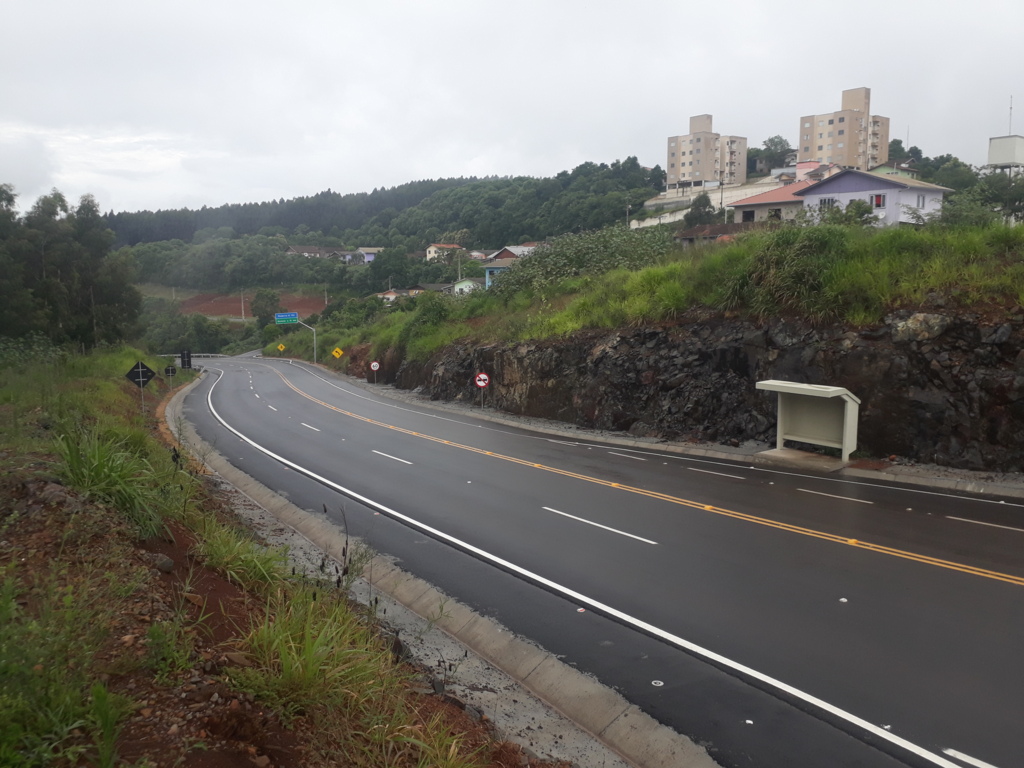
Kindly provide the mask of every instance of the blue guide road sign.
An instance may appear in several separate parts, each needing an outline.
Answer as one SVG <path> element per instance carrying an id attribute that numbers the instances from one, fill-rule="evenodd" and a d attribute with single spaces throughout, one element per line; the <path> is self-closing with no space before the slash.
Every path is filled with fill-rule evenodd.
<path id="1" fill-rule="evenodd" d="M 275 320 L 276 324 L 281 324 L 298 323 L 298 316 L 297 312 L 289 312 L 285 313 L 275 313 Z"/>

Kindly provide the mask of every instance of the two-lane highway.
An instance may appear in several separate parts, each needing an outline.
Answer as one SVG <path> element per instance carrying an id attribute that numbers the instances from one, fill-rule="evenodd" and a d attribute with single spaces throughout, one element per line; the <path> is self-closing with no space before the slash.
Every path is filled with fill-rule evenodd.
<path id="1" fill-rule="evenodd" d="M 204 438 L 250 474 L 309 510 L 344 508 L 352 533 L 402 560 L 406 568 L 614 686 L 658 719 L 706 745 L 725 765 L 929 765 L 1009 768 L 1023 763 L 1024 735 L 1017 724 L 1024 709 L 1024 547 L 1024 508 L 996 499 L 976 499 L 565 439 L 387 401 L 310 366 L 252 358 L 226 360 L 188 397 L 186 413 Z"/>

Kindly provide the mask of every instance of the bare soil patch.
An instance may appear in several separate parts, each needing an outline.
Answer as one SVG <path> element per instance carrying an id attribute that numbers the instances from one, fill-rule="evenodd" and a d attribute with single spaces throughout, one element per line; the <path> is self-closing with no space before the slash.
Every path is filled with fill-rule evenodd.
<path id="1" fill-rule="evenodd" d="M 202 293 L 180 302 L 178 310 L 180 314 L 200 314 L 210 317 L 226 317 L 241 318 L 243 300 L 244 301 L 246 318 L 252 318 L 251 302 L 255 293 L 232 294 Z M 307 296 L 282 292 L 280 296 L 280 305 L 284 311 L 297 312 L 300 318 L 305 318 L 313 314 L 321 312 L 325 307 L 323 296 Z"/>

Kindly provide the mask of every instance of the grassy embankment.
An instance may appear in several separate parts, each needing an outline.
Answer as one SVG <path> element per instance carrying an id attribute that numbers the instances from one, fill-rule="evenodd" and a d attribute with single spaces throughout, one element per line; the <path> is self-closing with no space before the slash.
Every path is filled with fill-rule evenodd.
<path id="1" fill-rule="evenodd" d="M 118 736 L 145 703 L 132 699 L 135 683 L 125 689 L 116 683 L 128 674 L 157 689 L 183 684 L 194 667 L 203 618 L 178 609 L 166 620 L 155 620 L 138 641 L 110 636 L 127 605 L 154 594 L 159 576 L 139 562 L 138 543 L 165 536 L 169 526 L 182 526 L 197 540 L 192 554 L 250 593 L 252 629 L 241 631 L 235 647 L 246 655 L 247 665 L 224 669 L 222 681 L 236 691 L 248 691 L 258 706 L 273 709 L 284 722 L 296 717 L 317 723 L 307 765 L 320 765 L 317 753 L 360 766 L 475 766 L 481 763 L 456 735 L 437 722 L 425 722 L 408 703 L 407 672 L 398 666 L 365 617 L 351 610 L 342 590 L 295 579 L 287 570 L 286 552 L 265 549 L 247 532 L 212 513 L 201 477 L 176 465 L 167 447 L 152 437 L 155 381 L 148 389 L 148 416 L 141 415 L 139 393 L 123 376 L 141 356 L 129 348 L 72 357 L 46 346 L 4 341 L 0 348 L 0 494 L 0 766 L 112 766 L 118 764 Z M 161 371 L 165 360 L 142 357 L 151 368 Z M 49 498 L 25 490 L 46 486 Z M 42 558 L 44 541 L 57 548 Z"/>
<path id="2" fill-rule="evenodd" d="M 686 248 L 674 246 L 659 228 L 627 232 L 622 228 L 560 238 L 521 262 L 501 278 L 501 289 L 458 298 L 426 294 L 376 314 L 366 322 L 356 313 L 341 313 L 323 321 L 318 330 L 318 358 L 343 369 L 348 360 L 332 361 L 330 349 L 370 343 L 374 357 L 391 347 L 410 359 L 423 360 L 443 346 L 461 338 L 475 343 L 510 342 L 564 336 L 583 329 L 625 327 L 673 321 L 696 309 L 758 317 L 799 316 L 815 322 L 838 322 L 857 327 L 877 323 L 892 309 L 924 307 L 938 295 L 951 308 L 1024 306 L 1024 227 L 883 229 L 819 226 L 747 234 L 730 243 Z M 304 330 L 286 336 L 284 355 L 312 358 L 312 335 Z M 266 355 L 277 355 L 276 342 L 265 349 Z"/>

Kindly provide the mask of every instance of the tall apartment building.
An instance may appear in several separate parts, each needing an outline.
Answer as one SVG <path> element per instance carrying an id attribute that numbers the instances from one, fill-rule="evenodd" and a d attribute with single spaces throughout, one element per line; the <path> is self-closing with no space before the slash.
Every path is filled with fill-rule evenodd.
<path id="1" fill-rule="evenodd" d="M 667 138 L 667 190 L 681 190 L 690 187 L 700 187 L 709 182 L 721 182 L 725 184 L 742 184 L 746 181 L 747 147 L 747 137 L 723 135 L 712 132 L 712 115 L 700 115 L 689 118 L 689 134 Z"/>
<path id="2" fill-rule="evenodd" d="M 889 118 L 870 114 L 870 88 L 857 88 L 842 91 L 842 109 L 832 113 L 805 116 L 800 119 L 800 140 L 798 148 L 798 162 L 811 160 L 821 163 L 832 163 L 848 168 L 866 171 L 888 161 L 889 127 Z"/>

